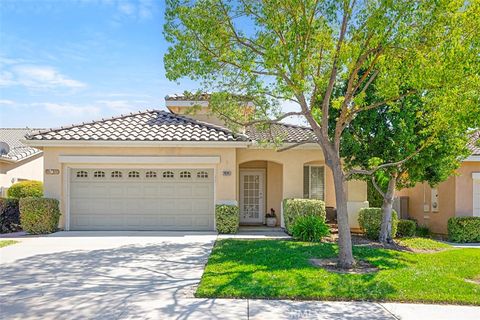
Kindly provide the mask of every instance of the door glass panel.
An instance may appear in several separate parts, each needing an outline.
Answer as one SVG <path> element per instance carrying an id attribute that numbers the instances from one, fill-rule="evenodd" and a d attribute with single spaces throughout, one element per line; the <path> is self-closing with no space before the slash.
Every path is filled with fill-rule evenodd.
<path id="1" fill-rule="evenodd" d="M 259 219 L 260 215 L 260 177 L 256 174 L 245 174 L 243 177 L 243 184 L 244 188 L 243 193 L 243 205 L 242 209 L 243 217 L 247 221 L 251 219 L 254 220 Z"/>

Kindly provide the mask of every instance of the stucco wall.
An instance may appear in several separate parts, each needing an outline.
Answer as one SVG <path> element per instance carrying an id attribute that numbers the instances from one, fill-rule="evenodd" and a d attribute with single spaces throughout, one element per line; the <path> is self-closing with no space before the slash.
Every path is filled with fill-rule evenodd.
<path id="1" fill-rule="evenodd" d="M 397 195 L 407 195 L 409 198 L 409 213 L 410 217 L 415 218 L 420 224 L 428 226 L 434 233 L 446 234 L 448 219 L 454 216 L 471 216 L 473 213 L 473 185 L 472 172 L 480 172 L 480 162 L 463 162 L 456 175 L 452 175 L 449 179 L 437 186 L 438 192 L 439 209 L 438 212 L 433 211 L 431 205 L 431 196 L 432 188 L 426 183 L 422 184 L 418 184 L 413 188 L 401 190 Z M 426 207 L 424 211 L 424 204 Z"/>
<path id="2" fill-rule="evenodd" d="M 12 163 L 0 162 L 0 187 L 7 188 L 12 185 L 12 180 L 16 183 L 19 179 L 32 180 L 43 181 L 43 159 L 42 154 L 38 154 L 25 160 L 16 163 Z"/>

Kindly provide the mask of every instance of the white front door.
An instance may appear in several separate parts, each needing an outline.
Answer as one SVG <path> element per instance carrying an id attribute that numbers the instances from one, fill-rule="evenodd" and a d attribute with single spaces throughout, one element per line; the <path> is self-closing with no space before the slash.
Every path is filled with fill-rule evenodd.
<path id="1" fill-rule="evenodd" d="M 259 224 L 263 223 L 265 208 L 264 194 L 265 178 L 265 172 L 262 170 L 240 170 L 240 223 L 245 224 Z"/>

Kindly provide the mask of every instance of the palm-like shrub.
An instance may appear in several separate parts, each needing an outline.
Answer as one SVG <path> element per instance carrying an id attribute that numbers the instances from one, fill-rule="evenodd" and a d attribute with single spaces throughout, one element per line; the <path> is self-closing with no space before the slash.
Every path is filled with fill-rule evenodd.
<path id="1" fill-rule="evenodd" d="M 320 216 L 316 215 L 306 215 L 297 217 L 292 227 L 292 234 L 295 239 L 303 241 L 312 242 L 320 242 L 322 239 L 330 234 L 329 226 L 325 223 L 325 219 Z"/>

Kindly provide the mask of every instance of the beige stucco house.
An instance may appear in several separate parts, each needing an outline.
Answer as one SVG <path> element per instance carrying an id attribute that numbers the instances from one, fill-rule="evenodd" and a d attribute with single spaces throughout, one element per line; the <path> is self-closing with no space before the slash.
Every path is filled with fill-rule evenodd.
<path id="1" fill-rule="evenodd" d="M 407 212 L 408 216 L 417 220 L 419 224 L 427 226 L 433 233 L 443 234 L 447 234 L 447 222 L 450 217 L 461 216 L 480 216 L 480 148 L 478 145 L 480 138 L 480 130 L 472 134 L 468 147 L 472 153 L 469 157 L 464 160 L 454 176 L 453 175 L 446 181 L 433 188 L 426 183 L 418 184 L 413 188 L 399 191 L 397 195 L 408 197 L 408 208 Z"/>
<path id="2" fill-rule="evenodd" d="M 5 197 L 8 189 L 11 185 L 19 181 L 32 180 L 43 181 L 43 160 L 41 150 L 25 145 L 22 141 L 31 130 L 27 128 L 0 128 L 0 197 Z"/>
<path id="3" fill-rule="evenodd" d="M 27 136 L 28 145 L 44 150 L 44 182 L 45 196 L 60 199 L 62 213 L 60 227 L 69 230 L 215 230 L 215 204 L 238 204 L 240 208 L 240 223 L 247 225 L 262 225 L 265 221 L 265 213 L 274 209 L 278 218 L 278 224 L 282 224 L 282 200 L 286 198 L 316 198 L 325 200 L 327 206 L 335 207 L 335 198 L 332 173 L 325 165 L 324 157 L 318 145 L 309 143 L 282 152 L 257 142 L 270 138 L 270 134 L 248 127 L 241 135 L 224 128 L 220 120 L 208 114 L 208 98 L 190 102 L 185 96 L 166 96 L 166 106 L 169 111 L 152 110 L 61 128 L 38 132 Z M 279 123 L 271 128 L 273 135 L 281 135 L 284 141 L 284 148 L 312 138 L 312 131 L 307 128 Z M 365 182 L 351 181 L 348 185 L 348 206 L 353 222 L 359 209 L 368 205 Z M 190 107 L 203 106 L 195 115 L 186 114 Z"/>

